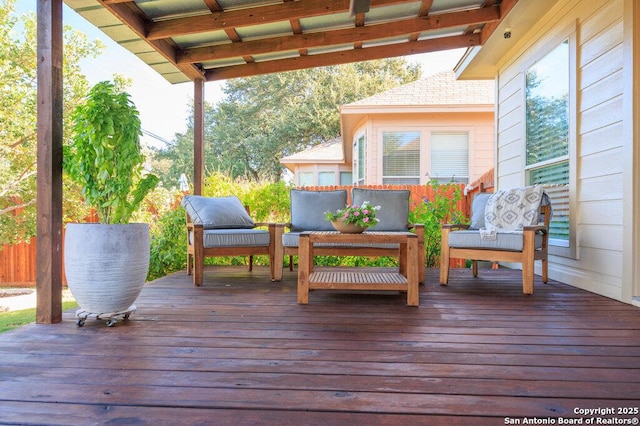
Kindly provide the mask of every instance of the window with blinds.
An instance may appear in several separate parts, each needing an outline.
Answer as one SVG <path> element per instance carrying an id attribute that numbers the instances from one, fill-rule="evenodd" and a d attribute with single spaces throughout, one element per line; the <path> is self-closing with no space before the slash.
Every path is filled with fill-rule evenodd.
<path id="1" fill-rule="evenodd" d="M 542 184 L 551 200 L 553 212 L 550 227 L 550 244 L 569 247 L 570 226 L 569 203 L 569 166 L 569 86 L 570 82 L 569 67 L 569 40 L 565 40 L 552 51 L 527 70 L 526 75 L 526 167 L 529 184 Z"/>
<path id="2" fill-rule="evenodd" d="M 431 133 L 431 162 L 429 174 L 430 179 L 448 183 L 450 182 L 469 183 L 469 138 L 468 133 Z"/>
<path id="3" fill-rule="evenodd" d="M 383 184 L 420 184 L 420 131 L 386 131 L 382 133 L 383 153 Z"/>
<path id="4" fill-rule="evenodd" d="M 298 182 L 299 186 L 314 186 L 314 173 L 312 172 L 300 172 L 298 175 Z"/>
<path id="5" fill-rule="evenodd" d="M 318 185 L 321 186 L 328 186 L 335 185 L 336 183 L 336 177 L 335 172 L 331 171 L 332 172 L 319 172 L 318 175 Z"/>
<path id="6" fill-rule="evenodd" d="M 340 185 L 351 185 L 353 182 L 353 177 L 351 172 L 340 172 Z"/>

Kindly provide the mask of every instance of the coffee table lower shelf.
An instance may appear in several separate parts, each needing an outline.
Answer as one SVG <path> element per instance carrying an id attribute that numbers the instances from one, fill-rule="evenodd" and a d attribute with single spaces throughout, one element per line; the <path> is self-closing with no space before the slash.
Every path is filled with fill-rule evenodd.
<path id="1" fill-rule="evenodd" d="M 407 279 L 402 274 L 391 272 L 367 272 L 345 271 L 318 271 L 310 274 L 309 279 L 309 289 L 333 289 L 356 290 L 396 290 L 407 291 Z"/>
<path id="2" fill-rule="evenodd" d="M 367 271 L 324 270 L 312 272 L 305 284 L 298 287 L 298 303 L 308 304 L 309 290 L 335 290 L 368 291 L 372 290 L 379 291 L 398 291 L 407 293 L 407 305 L 412 306 L 419 306 L 417 284 L 416 282 L 415 289 L 409 289 L 409 282 L 406 277 L 397 272 L 377 272 Z"/>

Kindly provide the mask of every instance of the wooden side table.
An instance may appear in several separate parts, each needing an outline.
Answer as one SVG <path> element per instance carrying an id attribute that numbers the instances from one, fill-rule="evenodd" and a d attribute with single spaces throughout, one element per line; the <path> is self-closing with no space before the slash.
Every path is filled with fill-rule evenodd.
<path id="1" fill-rule="evenodd" d="M 297 299 L 299 304 L 308 304 L 309 294 L 309 289 L 364 290 L 394 290 L 407 292 L 407 306 L 419 306 L 419 263 L 417 235 L 407 232 L 367 232 L 359 234 L 347 234 L 334 231 L 312 231 L 300 233 L 299 250 L 298 294 Z M 351 268 L 347 271 L 328 267 L 319 272 L 314 271 L 314 247 L 315 243 L 356 245 L 365 243 L 388 244 L 399 244 L 400 250 L 398 272 L 375 272 L 373 267 L 364 271 L 360 268 Z"/>

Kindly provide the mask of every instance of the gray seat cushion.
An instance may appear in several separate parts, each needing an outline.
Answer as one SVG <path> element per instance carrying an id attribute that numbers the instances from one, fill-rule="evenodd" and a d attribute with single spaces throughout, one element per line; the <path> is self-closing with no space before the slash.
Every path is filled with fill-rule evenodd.
<path id="1" fill-rule="evenodd" d="M 453 231 L 449 233 L 449 246 L 457 248 L 477 248 L 491 250 L 499 250 L 522 251 L 523 247 L 523 240 L 522 233 L 505 233 L 497 232 L 495 240 L 481 240 L 480 231 L 476 230 L 460 230 L 458 231 Z M 538 233 L 535 238 L 535 248 L 539 250 L 542 246 L 543 237 Z"/>
<path id="2" fill-rule="evenodd" d="M 257 247 L 270 245 L 270 235 L 267 230 L 255 229 L 212 229 L 204 231 L 203 244 L 204 248 L 227 247 Z M 193 242 L 192 232 L 190 235 L 191 244 Z"/>
<path id="3" fill-rule="evenodd" d="M 188 195 L 182 198 L 181 204 L 188 214 L 194 224 L 202 224 L 204 229 L 215 229 L 254 228 L 255 224 L 240 201 L 236 196 L 220 197 L 209 197 Z"/>
<path id="4" fill-rule="evenodd" d="M 312 191 L 293 189 L 290 191 L 291 211 L 291 231 L 297 232 L 306 231 L 322 231 L 335 230 L 330 222 L 325 220 L 324 215 L 325 211 L 334 211 L 344 208 L 347 203 L 347 190 Z"/>
<path id="5" fill-rule="evenodd" d="M 374 227 L 369 228 L 370 230 L 381 231 L 388 231 L 392 232 L 407 231 L 408 227 L 410 190 L 393 190 L 352 188 L 352 203 L 356 205 L 361 205 L 366 201 L 370 202 L 372 206 L 379 206 L 382 208 L 375 214 L 379 221 Z"/>

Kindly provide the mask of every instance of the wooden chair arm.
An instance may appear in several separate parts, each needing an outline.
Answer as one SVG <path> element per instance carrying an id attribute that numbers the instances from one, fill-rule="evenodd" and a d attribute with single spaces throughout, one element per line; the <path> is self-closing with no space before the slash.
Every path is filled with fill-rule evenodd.
<path id="1" fill-rule="evenodd" d="M 460 229 L 469 229 L 470 225 L 464 224 L 442 224 L 442 228 L 445 229 L 453 230 Z"/>
<path id="2" fill-rule="evenodd" d="M 272 222 L 255 222 L 255 227 L 265 227 L 276 226 L 276 224 Z"/>
<path id="3" fill-rule="evenodd" d="M 533 225 L 529 226 L 524 226 L 523 228 L 523 232 L 526 231 L 530 232 L 532 231 L 536 233 L 541 232 L 539 233 L 547 234 L 548 230 L 546 226 L 542 225 Z"/>

